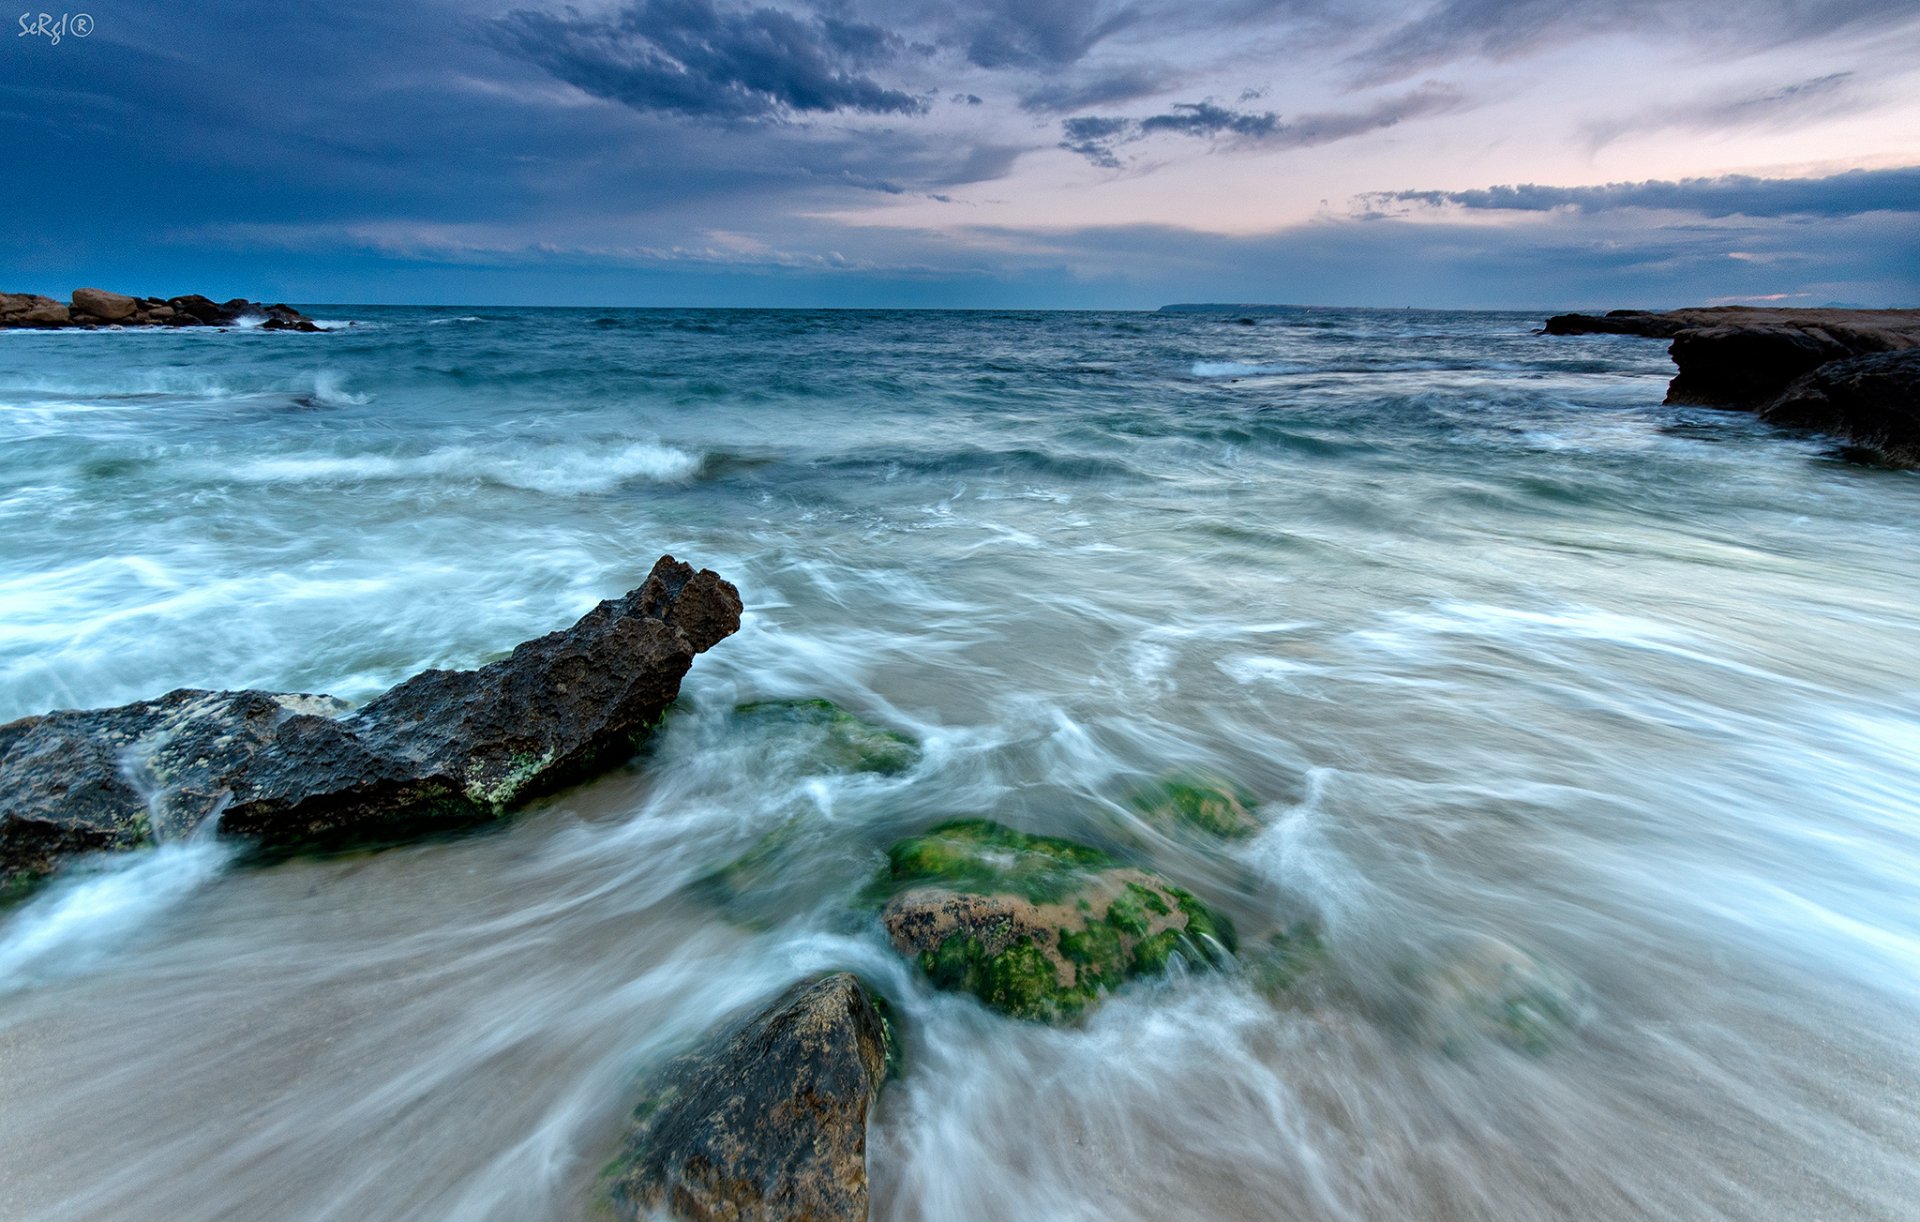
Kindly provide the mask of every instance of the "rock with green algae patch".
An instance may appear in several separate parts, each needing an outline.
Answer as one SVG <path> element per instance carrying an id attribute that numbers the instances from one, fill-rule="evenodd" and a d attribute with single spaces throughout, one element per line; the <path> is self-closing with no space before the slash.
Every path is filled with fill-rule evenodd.
<path id="1" fill-rule="evenodd" d="M 989 821 L 969 820 L 945 824 L 893 846 L 880 888 L 888 895 L 881 915 L 895 949 L 917 962 L 937 987 L 973 994 L 990 1007 L 1017 1018 L 1064 1021 L 1084 1013 L 1129 979 L 1163 972 L 1176 953 L 1195 963 L 1218 959 L 1233 941 L 1230 927 L 1192 895 L 1153 873 L 1121 864 L 1099 849 L 1065 840 L 1024 834 Z"/>
<path id="2" fill-rule="evenodd" d="M 604 1205 L 623 1221 L 667 1215 L 693 1221 L 746 1219 L 853 1222 L 867 1218 L 866 1117 L 888 1074 L 893 1037 L 881 1005 L 851 974 L 841 973 L 796 984 L 760 1013 L 664 1068 L 650 1083 L 616 1158 L 604 1172 Z"/>
<path id="3" fill-rule="evenodd" d="M 870 772 L 893 776 L 910 770 L 920 759 L 920 748 L 912 738 L 866 721 L 824 699 L 760 700 L 736 706 L 735 714 L 748 721 L 778 727 L 800 739 L 819 764 L 829 770 L 841 772 Z"/>
<path id="4" fill-rule="evenodd" d="M 1172 773 L 1136 790 L 1129 802 L 1145 821 L 1171 832 L 1184 828 L 1225 839 L 1243 839 L 1260 832 L 1262 825 L 1252 812 L 1257 800 L 1238 784 L 1213 774 L 1191 770 Z"/>

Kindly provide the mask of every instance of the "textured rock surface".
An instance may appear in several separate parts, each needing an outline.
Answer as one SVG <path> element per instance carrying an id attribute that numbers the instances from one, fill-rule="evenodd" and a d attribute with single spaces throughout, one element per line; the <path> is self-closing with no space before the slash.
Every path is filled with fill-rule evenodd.
<path id="1" fill-rule="evenodd" d="M 1816 429 L 1845 439 L 1862 451 L 1862 457 L 1888 466 L 1920 467 L 1920 347 L 1830 362 L 1801 377 L 1759 412 L 1763 419 L 1783 426 Z"/>
<path id="2" fill-rule="evenodd" d="M 577 780 L 629 753 L 673 699 L 694 657 L 739 627 L 738 591 L 717 576 L 663 556 L 641 588 L 598 606 L 570 628 L 520 645 L 508 658 L 473 671 L 424 671 L 353 712 L 328 697 L 185 690 L 114 709 L 56 712 L 0 726 L 0 884 L 49 871 L 74 852 L 127 848 L 184 834 L 217 813 L 220 833 L 269 846 L 388 839 L 491 819 L 527 799 Z"/>
<path id="3" fill-rule="evenodd" d="M 892 846 L 882 889 L 892 893 L 881 915 L 895 949 L 918 963 L 937 987 L 971 993 L 996 1010 L 1022 1019 L 1061 1020 L 1078 1016 L 1130 978 L 1162 972 L 1176 951 L 1204 963 L 1232 940 L 1228 927 L 1193 896 L 1148 871 L 1122 866 L 1097 849 L 1054 838 L 1029 836 L 987 821 L 953 822 Z"/>
<path id="4" fill-rule="evenodd" d="M 619 1156 L 609 1170 L 609 1195 L 617 1216 L 627 1220 L 666 1214 L 688 1220 L 862 1220 L 867 1217 L 866 1120 L 887 1073 L 889 1034 L 879 1008 L 853 976 L 843 973 L 795 986 L 755 1017 L 695 1053 L 672 1063 L 651 1083 Z"/>
<path id="5" fill-rule="evenodd" d="M 1658 312 L 1615 311 L 1603 316 L 1563 315 L 1548 319 L 1543 331 L 1556 335 L 1603 333 L 1672 338 L 1670 352 L 1678 368 L 1665 401 L 1753 410 L 1772 423 L 1823 430 L 1854 443 L 1860 457 L 1901 467 L 1920 463 L 1915 437 L 1915 353 L 1920 351 L 1920 310 L 1768 309 L 1721 307 Z"/>
<path id="6" fill-rule="evenodd" d="M 163 300 L 157 297 L 137 298 L 100 289 L 83 287 L 73 290 L 71 305 L 29 294 L 0 294 L 0 328 L 90 328 L 102 326 L 226 326 L 257 319 L 261 329 L 317 332 L 323 329 L 298 311 L 284 304 L 265 305 L 237 297 L 221 304 L 199 295 L 186 295 Z"/>

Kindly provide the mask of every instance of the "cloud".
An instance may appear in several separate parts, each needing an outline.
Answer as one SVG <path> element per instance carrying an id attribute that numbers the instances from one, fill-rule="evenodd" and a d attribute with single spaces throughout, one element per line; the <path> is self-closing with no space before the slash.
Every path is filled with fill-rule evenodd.
<path id="1" fill-rule="evenodd" d="M 1140 65 L 1131 65 L 1076 78 L 1050 78 L 1022 93 L 1019 99 L 1022 109 L 1038 113 L 1061 113 L 1086 107 L 1128 101 L 1160 92 L 1166 85 L 1170 77 L 1165 69 Z"/>
<path id="2" fill-rule="evenodd" d="M 1734 6 L 1719 0 L 1614 0 L 1604 5 L 1569 4 L 1562 0 L 1441 0 L 1415 18 L 1394 25 L 1348 60 L 1366 82 L 1379 83 L 1468 58 L 1507 59 L 1551 45 L 1628 32 L 1715 47 L 1722 55 L 1835 35 L 1865 24 L 1901 25 L 1920 15 L 1913 0 L 1745 0 Z"/>
<path id="3" fill-rule="evenodd" d="M 905 51 L 904 39 L 878 27 L 817 14 L 807 17 L 772 7 L 722 9 L 709 0 L 635 0 L 605 16 L 589 16 L 569 7 L 563 14 L 517 9 L 496 20 L 488 30 L 495 45 L 540 66 L 554 76 L 589 93 L 640 110 L 719 120 L 755 120 L 801 113 L 851 112 L 913 114 L 927 110 L 927 100 L 881 83 L 861 69 L 886 62 Z"/>
<path id="4" fill-rule="evenodd" d="M 1237 110 L 1208 101 L 1176 104 L 1164 112 L 1137 119 L 1099 116 L 1081 116 L 1063 121 L 1061 146 L 1105 168 L 1122 166 L 1117 147 L 1163 133 L 1212 140 L 1227 139 L 1243 145 L 1270 149 L 1312 147 L 1354 137 L 1396 125 L 1404 120 L 1455 109 L 1464 103 L 1457 89 L 1431 83 L 1419 89 L 1357 110 L 1309 113 L 1286 119 L 1276 112 Z"/>
<path id="5" fill-rule="evenodd" d="M 1375 211 L 1395 203 L 1489 211 L 1598 213 L 1634 209 L 1688 212 L 1707 217 L 1849 217 L 1871 212 L 1920 212 L 1920 166 L 1880 170 L 1856 170 L 1820 178 L 1770 179 L 1742 175 L 1567 187 L 1527 184 L 1460 191 L 1400 191 L 1361 196 L 1362 202 Z"/>
<path id="6" fill-rule="evenodd" d="M 1142 11 L 1133 5 L 1115 5 L 1102 0 L 989 0 L 960 10 L 968 14 L 967 59 L 976 66 L 990 69 L 1016 67 L 1056 67 L 1076 63 L 1104 39 L 1138 21 Z"/>
<path id="7" fill-rule="evenodd" d="M 1711 96 L 1690 104 L 1666 104 L 1590 124 L 1588 129 L 1597 147 L 1628 133 L 1678 128 L 1705 131 L 1724 131 L 1762 127 L 1781 128 L 1824 120 L 1865 106 L 1853 72 L 1835 72 L 1769 89 Z"/>

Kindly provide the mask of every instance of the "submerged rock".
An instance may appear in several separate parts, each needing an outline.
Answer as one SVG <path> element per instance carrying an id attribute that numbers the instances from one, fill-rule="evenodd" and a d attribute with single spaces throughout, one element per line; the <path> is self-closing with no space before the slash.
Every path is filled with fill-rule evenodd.
<path id="1" fill-rule="evenodd" d="M 608 1195 L 619 1218 L 636 1219 L 663 1212 L 687 1220 L 864 1220 L 868 1214 L 865 1122 L 886 1076 L 891 1038 L 881 1008 L 852 975 L 843 973 L 796 985 L 756 1016 L 665 1068 L 650 1085 L 619 1155 L 608 1169 Z"/>
<path id="2" fill-rule="evenodd" d="M 1475 1039 L 1490 1038 L 1530 1053 L 1544 1053 L 1563 1040 L 1578 1023 L 1581 1005 L 1578 985 L 1570 975 L 1536 956 L 1496 938 L 1476 936 L 1450 947 L 1437 964 L 1412 976 L 1418 1028 L 1423 1039 L 1449 1052 L 1461 1052 Z"/>
<path id="3" fill-rule="evenodd" d="M 825 699 L 762 700 L 738 705 L 734 713 L 746 720 L 788 728 L 806 741 L 824 768 L 844 772 L 872 772 L 891 775 L 909 771 L 920 759 L 920 748 L 913 739 L 857 717 Z"/>
<path id="4" fill-rule="evenodd" d="M 1130 978 L 1163 972 L 1176 952 L 1196 962 L 1210 962 L 1232 943 L 1230 927 L 1189 893 L 1148 871 L 1123 866 L 1098 849 L 1064 840 L 1026 835 L 987 820 L 950 822 L 892 847 L 882 889 L 889 894 L 881 916 L 894 947 L 919 964 L 938 988 L 971 993 L 992 1008 L 1015 1017 L 1051 1021 L 1077 1017 Z"/>
<path id="5" fill-rule="evenodd" d="M 570 783 L 630 754 L 674 697 L 694 657 L 737 629 L 741 604 L 733 585 L 668 557 L 659 560 L 645 584 L 620 599 L 604 601 L 569 629 L 521 644 L 508 658 L 472 671 L 424 671 L 353 712 L 329 697 L 187 690 L 113 709 L 56 712 L 0 726 L 0 884 L 51 871 L 73 853 L 126 848 L 182 835 L 217 815 L 219 833 L 270 847 L 386 840 L 493 819 L 522 801 Z"/>
<path id="6" fill-rule="evenodd" d="M 1241 839 L 1257 834 L 1263 826 L 1251 810 L 1257 803 L 1252 795 L 1230 780 L 1203 772 L 1185 771 L 1170 774 L 1133 793 L 1130 803 L 1143 819 L 1168 831 L 1186 828 L 1224 839 Z"/>

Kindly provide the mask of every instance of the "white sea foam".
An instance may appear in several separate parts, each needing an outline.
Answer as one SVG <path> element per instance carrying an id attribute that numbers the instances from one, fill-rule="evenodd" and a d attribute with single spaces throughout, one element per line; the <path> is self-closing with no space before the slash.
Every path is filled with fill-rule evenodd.
<path id="1" fill-rule="evenodd" d="M 1196 361 L 1191 368 L 1191 375 L 1197 378 L 1228 378 L 1305 373 L 1312 370 L 1312 366 L 1291 362 L 1256 363 L 1233 361 Z"/>
<path id="2" fill-rule="evenodd" d="M 163 911 L 216 876 L 235 853 L 231 847 L 208 839 L 168 845 L 111 863 L 100 873 L 54 882 L 49 889 L 0 922 L 0 992 L 84 971 L 127 945 Z"/>
<path id="3" fill-rule="evenodd" d="M 519 447 L 514 450 L 457 445 L 412 456 L 374 453 L 290 455 L 257 459 L 230 470 L 210 472 L 254 484 L 343 484 L 387 481 L 434 480 L 483 482 L 557 495 L 603 493 L 635 480 L 665 483 L 685 480 L 699 473 L 701 456 L 671 446 L 636 442 L 600 449 L 582 446 Z"/>
<path id="4" fill-rule="evenodd" d="M 371 402 L 372 394 L 349 392 L 344 387 L 344 375 L 335 370 L 327 369 L 314 374 L 312 398 L 316 403 L 328 406 L 360 406 Z"/>

